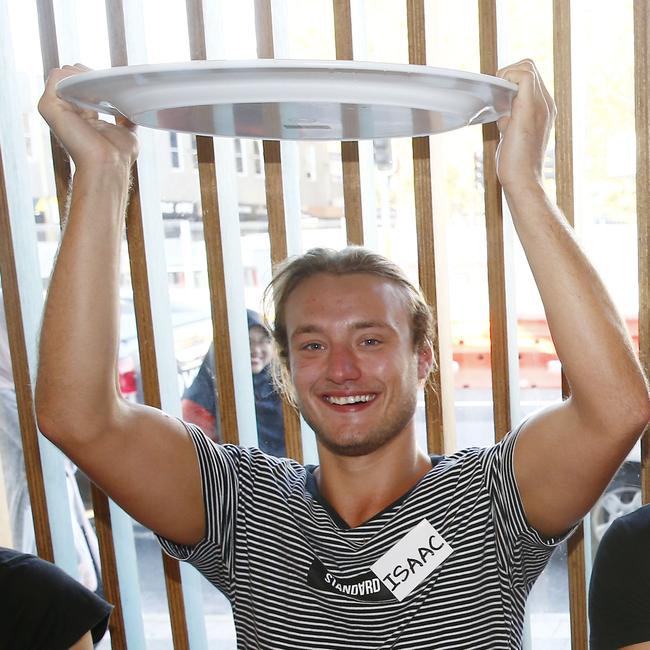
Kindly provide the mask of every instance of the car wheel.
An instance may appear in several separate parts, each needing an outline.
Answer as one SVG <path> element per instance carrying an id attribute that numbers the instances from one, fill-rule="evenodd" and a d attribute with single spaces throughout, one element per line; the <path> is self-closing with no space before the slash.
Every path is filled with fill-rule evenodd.
<path id="1" fill-rule="evenodd" d="M 601 497 L 592 510 L 591 529 L 592 527 L 592 537 L 595 547 L 601 540 L 606 531 L 614 520 L 635 510 L 642 505 L 642 496 L 640 487 L 631 485 L 623 485 L 614 488 L 608 491 Z"/>

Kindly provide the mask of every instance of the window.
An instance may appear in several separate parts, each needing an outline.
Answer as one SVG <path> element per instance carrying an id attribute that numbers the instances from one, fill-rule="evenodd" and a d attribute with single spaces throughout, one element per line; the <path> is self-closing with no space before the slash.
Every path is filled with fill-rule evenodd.
<path id="1" fill-rule="evenodd" d="M 192 135 L 190 137 L 193 169 L 197 170 L 198 168 L 197 142 L 196 136 Z"/>
<path id="2" fill-rule="evenodd" d="M 244 152 L 244 144 L 240 138 L 235 138 L 234 141 L 235 166 L 236 172 L 240 175 L 246 175 L 246 158 Z"/>
<path id="3" fill-rule="evenodd" d="M 316 147 L 313 145 L 309 145 L 305 152 L 305 177 L 310 181 L 315 182 L 317 179 L 317 162 Z"/>
<path id="4" fill-rule="evenodd" d="M 253 168 L 255 176 L 264 176 L 264 167 L 261 141 L 257 140 L 252 140 L 253 152 Z"/>
<path id="5" fill-rule="evenodd" d="M 170 164 L 173 169 L 181 169 L 181 153 L 179 147 L 179 135 L 175 132 L 170 132 L 169 135 L 170 157 Z"/>
<path id="6" fill-rule="evenodd" d="M 30 123 L 30 115 L 24 112 L 23 117 L 23 122 L 25 142 L 25 146 L 27 157 L 31 159 L 33 157 L 32 134 L 32 129 Z"/>

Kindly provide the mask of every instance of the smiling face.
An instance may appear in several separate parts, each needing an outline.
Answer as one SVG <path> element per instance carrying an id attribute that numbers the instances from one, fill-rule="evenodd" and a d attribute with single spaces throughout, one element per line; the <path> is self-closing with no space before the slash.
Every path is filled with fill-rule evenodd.
<path id="1" fill-rule="evenodd" d="M 261 372 L 271 361 L 272 353 L 272 341 L 270 336 L 266 329 L 261 326 L 254 325 L 249 330 L 249 339 L 252 373 L 257 374 Z"/>
<path id="2" fill-rule="evenodd" d="M 413 344 L 410 317 L 399 289 L 393 282 L 371 274 L 356 273 L 344 275 L 318 274 L 300 283 L 287 298 L 285 312 L 289 349 L 289 367 L 300 412 L 315 432 L 319 443 L 337 455 L 358 456 L 372 453 L 397 436 L 414 434 L 413 419 L 419 386 L 427 374 L 431 361 L 431 348 L 416 351 Z"/>

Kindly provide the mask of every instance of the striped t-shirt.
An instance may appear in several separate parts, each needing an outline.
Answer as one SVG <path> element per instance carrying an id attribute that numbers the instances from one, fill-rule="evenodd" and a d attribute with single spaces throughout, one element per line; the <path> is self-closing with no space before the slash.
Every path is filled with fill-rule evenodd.
<path id="1" fill-rule="evenodd" d="M 164 549 L 174 557 L 190 562 L 231 600 L 239 648 L 269 650 L 459 648 L 513 649 L 520 647 L 526 597 L 559 540 L 545 540 L 527 524 L 514 476 L 513 455 L 517 431 L 490 449 L 470 448 L 441 459 L 406 495 L 362 525 L 350 529 L 319 495 L 311 470 L 293 461 L 267 456 L 258 450 L 214 443 L 191 425 L 187 425 L 197 450 L 206 507 L 206 538 L 194 547 L 181 546 L 161 538 Z M 374 573 L 370 567 L 418 525 L 436 531 L 404 553 L 389 569 Z M 419 582 L 408 594 L 396 597 L 403 583 L 410 583 Z M 431 567 L 440 560 L 443 543 L 452 551 L 432 572 Z"/>

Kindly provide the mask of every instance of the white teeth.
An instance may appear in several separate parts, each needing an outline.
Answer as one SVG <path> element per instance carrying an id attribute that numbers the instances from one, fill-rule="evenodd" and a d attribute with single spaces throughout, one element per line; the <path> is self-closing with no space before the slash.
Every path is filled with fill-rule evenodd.
<path id="1" fill-rule="evenodd" d="M 344 405 L 370 401 L 374 399 L 376 395 L 369 394 L 364 395 L 358 395 L 338 397 L 330 396 L 325 397 L 326 401 L 333 404 L 340 405 Z"/>

